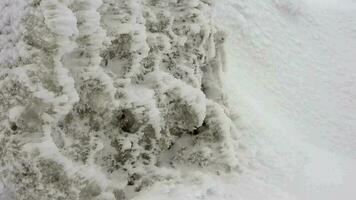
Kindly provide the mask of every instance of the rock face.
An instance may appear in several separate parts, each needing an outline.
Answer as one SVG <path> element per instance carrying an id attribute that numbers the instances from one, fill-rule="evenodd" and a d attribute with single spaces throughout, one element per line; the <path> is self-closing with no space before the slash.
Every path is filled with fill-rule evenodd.
<path id="1" fill-rule="evenodd" d="M 137 191 L 167 177 L 159 172 L 161 168 L 175 168 L 181 166 L 212 169 L 219 171 L 233 168 L 236 164 L 231 144 L 233 127 L 230 118 L 230 112 L 223 86 L 224 54 L 223 44 L 226 36 L 211 23 L 212 0 L 2 0 L 0 6 L 0 179 L 17 200 L 91 199 L 116 200 L 129 199 Z"/>

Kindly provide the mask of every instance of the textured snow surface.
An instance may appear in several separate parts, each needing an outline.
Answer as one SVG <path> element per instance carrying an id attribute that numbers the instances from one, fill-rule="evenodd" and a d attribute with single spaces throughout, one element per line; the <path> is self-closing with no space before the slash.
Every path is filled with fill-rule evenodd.
<path id="1" fill-rule="evenodd" d="M 225 55 L 224 48 L 225 34 L 212 23 L 212 2 L 208 0 L 201 1 L 182 0 L 30 0 L 6 1 L 0 3 L 0 169 L 1 190 L 0 199 L 32 200 L 79 199 L 121 200 L 132 198 L 158 181 L 179 180 L 181 168 L 216 174 L 234 173 L 238 171 L 238 157 L 234 149 L 238 138 L 224 86 Z"/>
<path id="2" fill-rule="evenodd" d="M 356 56 L 356 2 L 351 0 L 217 0 L 213 13 L 210 0 L 161 1 L 153 0 L 2 0 L 0 4 L 0 110 L 0 200 L 26 199 L 106 199 L 165 200 L 314 200 L 355 199 L 356 171 Z"/>

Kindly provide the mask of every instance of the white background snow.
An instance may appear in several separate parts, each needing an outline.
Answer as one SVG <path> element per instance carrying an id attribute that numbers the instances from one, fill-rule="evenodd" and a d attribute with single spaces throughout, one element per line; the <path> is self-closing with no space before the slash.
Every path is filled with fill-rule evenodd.
<path id="1" fill-rule="evenodd" d="M 262 174 L 268 177 L 266 182 L 272 182 L 298 199 L 355 199 L 354 186 L 356 182 L 356 67 L 356 1 L 321 0 L 276 1 L 231 1 L 222 6 L 222 10 L 230 10 L 217 13 L 224 16 L 218 19 L 237 19 L 225 22 L 229 30 L 233 42 L 229 43 L 230 62 L 231 92 L 236 105 L 242 110 L 247 122 L 251 122 L 251 126 L 256 128 L 255 137 L 259 146 L 251 144 L 256 150 L 256 154 L 262 165 L 268 169 Z"/>

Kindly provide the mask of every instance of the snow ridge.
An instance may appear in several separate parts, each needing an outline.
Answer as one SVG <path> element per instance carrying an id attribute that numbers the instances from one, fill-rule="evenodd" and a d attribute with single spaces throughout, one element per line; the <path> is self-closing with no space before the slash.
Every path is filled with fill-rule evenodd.
<path id="1" fill-rule="evenodd" d="M 147 0 L 33 0 L 26 3 L 22 1 L 10 1 L 0 4 L 0 10 L 19 4 L 24 5 L 21 12 L 25 14 L 8 23 L 14 27 L 16 40 L 5 42 L 9 35 L 0 34 L 1 43 L 6 43 L 5 48 L 1 49 L 0 76 L 0 178 L 14 199 L 106 199 L 119 200 L 132 198 L 140 191 L 150 186 L 155 182 L 171 179 L 176 176 L 175 169 L 189 167 L 198 170 L 206 170 L 220 174 L 237 169 L 238 162 L 233 152 L 236 135 L 234 126 L 231 120 L 231 111 L 224 88 L 224 41 L 226 36 L 211 23 L 211 11 L 213 2 L 209 0 L 169 0 L 165 1 Z M 1 25 L 7 23 L 0 20 Z"/>

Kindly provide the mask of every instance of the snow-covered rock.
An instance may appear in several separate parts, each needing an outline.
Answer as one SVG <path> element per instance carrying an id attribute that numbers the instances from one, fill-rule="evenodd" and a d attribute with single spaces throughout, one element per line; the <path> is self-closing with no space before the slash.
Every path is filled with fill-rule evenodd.
<path id="1" fill-rule="evenodd" d="M 162 169 L 188 166 L 198 169 L 207 169 L 215 173 L 231 172 L 237 165 L 233 144 L 235 132 L 224 86 L 225 55 L 224 48 L 225 34 L 214 26 L 211 20 L 212 1 L 208 0 L 62 0 L 5 0 L 0 3 L 0 179 L 8 192 L 17 200 L 82 199 L 121 199 L 130 198 L 137 192 L 149 186 L 154 182 L 171 178 L 171 173 L 162 173 Z"/>

